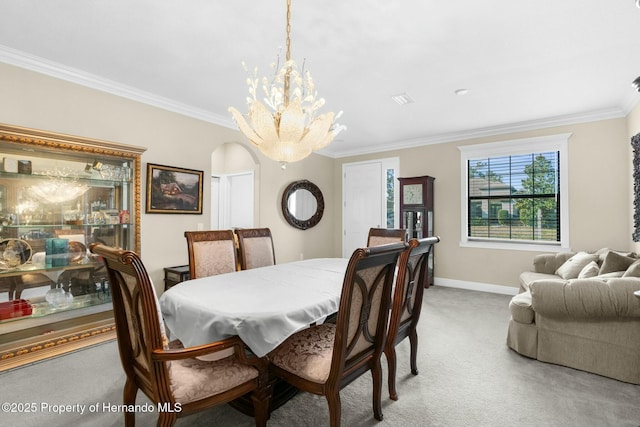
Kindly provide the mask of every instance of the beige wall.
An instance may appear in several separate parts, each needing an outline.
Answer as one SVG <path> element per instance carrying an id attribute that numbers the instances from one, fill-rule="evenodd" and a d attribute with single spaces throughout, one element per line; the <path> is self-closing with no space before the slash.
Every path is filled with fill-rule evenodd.
<path id="1" fill-rule="evenodd" d="M 148 149 L 142 156 L 142 189 L 146 188 L 146 163 L 152 163 L 203 170 L 206 177 L 211 175 L 211 155 L 216 148 L 224 143 L 243 141 L 239 132 L 64 81 L 0 63 L 0 122 L 8 124 L 99 139 L 144 147 Z M 315 154 L 301 163 L 291 165 L 284 171 L 274 162 L 257 153 L 260 169 L 259 205 L 260 225 L 272 227 L 276 249 L 277 260 L 281 262 L 299 259 L 301 253 L 306 258 L 332 255 L 333 215 L 326 215 L 316 228 L 303 232 L 288 225 L 280 212 L 280 199 L 285 188 L 292 181 L 304 178 L 314 181 L 326 195 L 332 187 L 332 160 Z M 163 267 L 187 264 L 186 242 L 183 235 L 185 230 L 196 230 L 200 222 L 208 229 L 210 221 L 210 179 L 204 179 L 204 215 L 144 214 L 144 193 L 142 197 L 141 241 L 141 256 L 159 292 L 163 287 Z M 328 210 L 333 209 L 331 200 L 327 200 Z"/>
<path id="2" fill-rule="evenodd" d="M 458 285 L 474 287 L 479 284 L 499 285 L 517 287 L 519 272 L 532 267 L 532 258 L 536 252 L 461 247 L 461 179 L 459 146 L 572 132 L 569 142 L 569 203 L 570 243 L 573 250 L 593 250 L 603 247 L 628 249 L 632 247 L 628 224 L 631 220 L 628 194 L 631 183 L 631 172 L 628 150 L 629 142 L 625 118 L 603 121 L 447 143 L 394 151 L 392 155 L 400 157 L 400 175 L 404 177 L 430 175 L 435 177 L 434 190 L 435 232 L 442 238 L 436 249 L 436 283 Z M 391 153 L 381 153 L 376 155 L 357 156 L 338 160 L 334 173 L 334 202 L 338 201 L 341 193 L 340 172 L 342 163 L 389 157 Z M 341 213 L 339 208 L 335 213 L 336 223 L 340 224 Z M 336 236 L 334 241 L 338 242 L 340 230 L 335 230 Z M 338 254 L 339 243 L 333 249 Z"/>

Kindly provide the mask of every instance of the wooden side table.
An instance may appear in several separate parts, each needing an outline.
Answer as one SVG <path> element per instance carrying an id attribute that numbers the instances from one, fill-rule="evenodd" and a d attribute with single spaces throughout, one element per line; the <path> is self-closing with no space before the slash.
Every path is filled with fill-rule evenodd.
<path id="1" fill-rule="evenodd" d="M 188 264 L 181 266 L 177 266 L 164 268 L 165 278 L 164 280 L 165 286 L 164 290 L 167 290 L 173 286 L 179 283 L 190 279 L 189 268 Z"/>

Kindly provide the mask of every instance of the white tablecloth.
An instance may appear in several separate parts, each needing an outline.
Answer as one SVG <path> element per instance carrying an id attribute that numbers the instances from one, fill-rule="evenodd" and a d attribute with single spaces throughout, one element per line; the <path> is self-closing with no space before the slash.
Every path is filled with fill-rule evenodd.
<path id="1" fill-rule="evenodd" d="M 206 344 L 237 334 L 257 356 L 262 357 L 275 348 L 295 332 L 337 311 L 348 259 L 336 258 L 319 258 L 247 270 L 186 281 L 172 287 L 160 297 L 160 306 L 165 322 L 173 338 L 178 338 L 187 346 Z"/>

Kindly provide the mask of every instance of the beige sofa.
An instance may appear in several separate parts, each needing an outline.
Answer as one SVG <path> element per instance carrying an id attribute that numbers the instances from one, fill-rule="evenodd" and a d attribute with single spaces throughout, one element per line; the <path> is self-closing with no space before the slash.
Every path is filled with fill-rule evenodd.
<path id="1" fill-rule="evenodd" d="M 522 273 L 520 277 L 520 293 L 512 298 L 510 305 L 511 318 L 509 322 L 507 341 L 508 346 L 522 355 L 542 361 L 561 365 L 594 373 L 630 383 L 640 384 L 640 299 L 633 294 L 640 289 L 640 260 L 633 253 L 623 253 L 603 249 L 594 253 L 566 253 L 537 255 L 534 259 L 534 271 Z"/>

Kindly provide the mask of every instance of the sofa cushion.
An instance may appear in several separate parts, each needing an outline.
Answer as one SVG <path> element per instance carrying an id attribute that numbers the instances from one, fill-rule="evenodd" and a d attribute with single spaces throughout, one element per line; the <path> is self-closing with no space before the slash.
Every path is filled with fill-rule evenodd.
<path id="1" fill-rule="evenodd" d="M 590 254 L 586 252 L 579 252 L 571 257 L 566 261 L 554 272 L 564 280 L 577 278 L 583 268 L 588 264 L 593 261 L 598 261 L 598 255 L 594 254 Z"/>
<path id="2" fill-rule="evenodd" d="M 614 278 L 607 280 L 602 280 L 597 277 L 588 279 L 575 279 L 562 282 L 554 281 L 535 281 L 531 286 L 532 306 L 537 315 L 555 318 L 588 319 L 592 321 L 597 321 L 619 317 L 640 317 L 640 301 L 633 296 L 633 292 L 640 289 L 640 282 L 634 278 Z"/>
<path id="3" fill-rule="evenodd" d="M 623 251 L 613 250 L 609 248 L 601 248 L 595 252 L 599 257 L 598 263 L 601 267 L 603 263 L 605 258 L 608 254 L 610 252 L 614 252 L 621 256 L 630 257 L 637 259 L 638 259 L 638 255 L 634 252 L 630 251 Z"/>
<path id="4" fill-rule="evenodd" d="M 510 312 L 513 320 L 517 322 L 526 324 L 533 323 L 534 317 L 534 313 L 533 309 L 531 305 L 531 301 L 532 301 L 530 292 L 525 292 L 515 295 L 511 300 L 509 306 Z"/>
<path id="5" fill-rule="evenodd" d="M 578 276 L 579 279 L 589 278 L 597 276 L 599 274 L 600 268 L 596 262 L 592 261 L 584 267 L 580 272 Z"/>
<path id="6" fill-rule="evenodd" d="M 614 251 L 609 251 L 606 255 L 603 262 L 600 270 L 600 274 L 603 274 L 620 271 L 626 271 L 628 267 L 636 261 L 636 258 L 634 258 L 622 255 Z"/>
<path id="7" fill-rule="evenodd" d="M 638 260 L 629 266 L 625 272 L 622 277 L 640 277 L 640 260 Z"/>
<path id="8" fill-rule="evenodd" d="M 605 280 L 613 278 L 619 278 L 623 276 L 624 272 L 625 271 L 617 271 L 615 272 L 611 272 L 603 274 L 599 274 L 593 278 L 597 279 L 604 280 Z"/>
<path id="9" fill-rule="evenodd" d="M 534 271 L 538 273 L 555 274 L 555 271 L 566 261 L 576 253 L 572 252 L 558 252 L 560 253 L 542 254 L 536 255 L 533 260 Z"/>
<path id="10" fill-rule="evenodd" d="M 554 274 L 539 273 L 537 272 L 525 271 L 520 274 L 520 292 L 527 292 L 530 288 L 530 284 L 537 280 L 562 280 L 560 277 Z"/>

